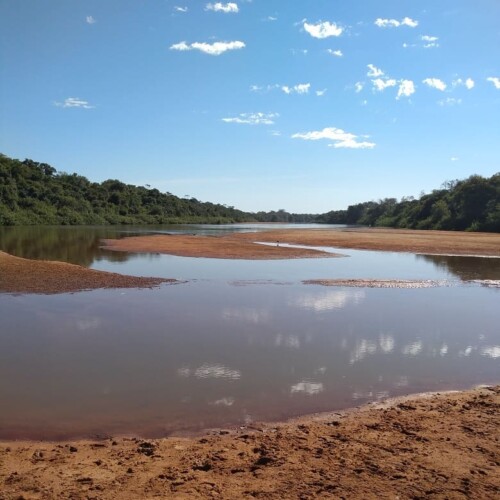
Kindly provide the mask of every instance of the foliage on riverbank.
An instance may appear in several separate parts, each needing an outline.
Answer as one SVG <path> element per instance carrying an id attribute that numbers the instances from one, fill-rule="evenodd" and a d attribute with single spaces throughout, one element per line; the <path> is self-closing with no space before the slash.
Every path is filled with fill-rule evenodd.
<path id="1" fill-rule="evenodd" d="M 464 180 L 457 180 L 444 183 L 441 189 L 434 190 L 428 194 L 423 194 L 418 198 L 408 197 L 402 198 L 399 202 L 394 198 L 387 198 L 382 200 L 366 202 L 350 206 L 345 210 L 329 212 L 320 216 L 318 222 L 402 228 L 500 232 L 500 172 L 487 179 L 475 174 Z"/>
<path id="2" fill-rule="evenodd" d="M 369 226 L 404 228 L 500 232 L 500 172 L 489 178 L 473 175 L 467 179 L 447 182 L 442 187 L 418 198 L 404 197 L 399 201 L 394 198 L 388 198 L 351 205 L 345 210 L 332 211 L 321 215 L 311 214 L 291 214 L 282 209 L 277 211 L 249 213 L 224 205 L 198 201 L 194 198 L 180 198 L 168 192 L 163 194 L 157 189 L 126 184 L 118 180 L 107 180 L 101 183 L 92 182 L 80 175 L 58 172 L 50 165 L 29 160 L 19 161 L 0 154 L 0 226 L 15 225 L 82 225 L 207 223 L 260 222 L 353 224 Z"/>

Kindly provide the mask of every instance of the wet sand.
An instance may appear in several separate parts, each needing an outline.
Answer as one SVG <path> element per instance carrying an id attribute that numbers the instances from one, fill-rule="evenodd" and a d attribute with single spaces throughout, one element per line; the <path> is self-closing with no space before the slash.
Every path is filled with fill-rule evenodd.
<path id="1" fill-rule="evenodd" d="M 308 285 L 316 285 L 340 287 L 373 288 L 390 288 L 407 289 L 428 288 L 432 288 L 444 286 L 452 286 L 451 282 L 434 280 L 391 280 L 369 279 L 316 279 L 314 280 L 303 280 L 302 283 Z"/>
<path id="2" fill-rule="evenodd" d="M 175 282 L 175 280 L 156 278 L 148 278 L 128 276 L 112 273 L 93 270 L 76 265 L 61 262 L 32 260 L 16 257 L 0 251 L 0 292 L 7 293 L 36 293 L 45 294 L 64 293 L 103 288 L 140 288 L 157 286 L 166 282 Z"/>
<path id="3" fill-rule="evenodd" d="M 371 405 L 350 412 L 318 415 L 282 424 L 254 425 L 236 430 L 214 431 L 201 437 L 146 440 L 135 438 L 111 438 L 98 441 L 85 440 L 70 442 L 33 442 L 13 441 L 0 443 L 0 496 L 2 500 L 21 499 L 112 499 L 116 498 L 139 499 L 152 497 L 182 499 L 211 498 L 232 499 L 243 498 L 282 499 L 343 498 L 497 498 L 500 493 L 500 438 L 498 432 L 500 421 L 500 386 L 462 392 L 404 398 L 388 404 Z"/>
<path id="4" fill-rule="evenodd" d="M 217 236 L 167 235 L 142 236 L 125 238 L 118 240 L 104 240 L 105 248 L 109 250 L 135 252 L 156 252 L 180 256 L 231 259 L 276 259 L 326 257 L 337 256 L 312 249 L 282 247 L 281 244 L 304 245 L 314 247 L 329 247 L 449 255 L 500 256 L 500 234 L 441 231 L 426 231 L 368 228 L 355 229 L 308 229 L 274 230 Z M 273 245 L 261 245 L 254 242 L 265 242 Z M 280 246 L 276 244 L 279 240 Z"/>

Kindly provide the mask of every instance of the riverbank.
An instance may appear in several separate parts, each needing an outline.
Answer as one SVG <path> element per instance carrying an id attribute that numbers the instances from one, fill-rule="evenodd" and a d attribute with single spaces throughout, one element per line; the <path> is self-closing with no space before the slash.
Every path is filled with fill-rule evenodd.
<path id="1" fill-rule="evenodd" d="M 156 252 L 180 256 L 231 259 L 276 259 L 326 257 L 336 256 L 311 248 L 293 248 L 282 246 L 282 244 L 301 245 L 313 247 L 325 247 L 402 252 L 443 255 L 464 255 L 500 257 L 500 234 L 492 233 L 472 233 L 464 232 L 407 230 L 368 228 L 346 229 L 306 229 L 272 230 L 234 234 L 219 236 L 168 235 L 140 236 L 109 240 L 104 240 L 104 247 L 108 250 L 131 252 Z M 262 245 L 255 242 L 269 243 L 269 245 Z"/>
<path id="2" fill-rule="evenodd" d="M 99 499 L 124 498 L 253 498 L 279 499 L 286 498 L 422 498 L 494 498 L 500 493 L 499 454 L 500 386 L 460 392 L 405 398 L 386 404 L 371 405 L 350 412 L 306 417 L 284 424 L 254 425 L 234 431 L 214 431 L 202 437 L 146 440 L 135 438 L 111 438 L 99 441 L 49 442 L 0 442 L 0 499 L 92 498 Z"/>
<path id="3" fill-rule="evenodd" d="M 0 293 L 41 293 L 45 294 L 64 293 L 103 288 L 137 288 L 154 287 L 166 282 L 174 282 L 177 280 L 157 278 L 148 278 L 129 276 L 89 269 L 81 266 L 62 262 L 33 260 L 16 257 L 0 251 Z"/>

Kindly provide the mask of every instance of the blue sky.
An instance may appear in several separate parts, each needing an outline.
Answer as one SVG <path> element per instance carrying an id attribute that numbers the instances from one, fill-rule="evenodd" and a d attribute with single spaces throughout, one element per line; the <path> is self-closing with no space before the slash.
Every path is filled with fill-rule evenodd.
<path id="1" fill-rule="evenodd" d="M 76 172 L 96 182 L 115 177 L 127 183 L 150 186 L 182 196 L 232 205 L 250 211 L 278 209 L 314 213 L 344 208 L 349 204 L 386 197 L 417 196 L 440 186 L 443 181 L 466 177 L 475 173 L 488 176 L 500 170 L 500 2 L 496 0 L 237 0 L 230 2 L 183 0 L 0 0 L 0 151 L 12 157 L 48 162 L 60 171 Z"/>

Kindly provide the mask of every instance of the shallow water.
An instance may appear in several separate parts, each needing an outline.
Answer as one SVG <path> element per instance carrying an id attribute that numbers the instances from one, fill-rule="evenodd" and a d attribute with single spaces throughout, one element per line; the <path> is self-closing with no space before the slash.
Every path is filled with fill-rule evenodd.
<path id="1" fill-rule="evenodd" d="M 341 409 L 396 395 L 498 382 L 500 371 L 500 291 L 467 280 L 499 278 L 500 259 L 452 258 L 406 254 L 341 250 L 350 257 L 275 261 L 235 261 L 162 256 L 120 254 L 122 261 L 100 251 L 97 244 L 86 246 L 79 240 L 82 247 L 95 249 L 94 256 L 85 258 L 91 267 L 132 274 L 175 277 L 190 282 L 143 290 L 105 290 L 57 295 L 0 295 L 0 438 L 67 438 L 79 436 L 129 434 L 156 436 L 231 425 L 243 425 L 256 420 L 277 420 L 301 414 Z M 457 286 L 425 289 L 377 289 L 330 287 L 301 284 L 301 280 L 314 278 L 447 279 Z M 25 252 L 48 256 L 55 240 L 78 240 L 72 230 L 51 228 L 37 249 L 35 238 Z M 10 251 L 3 231 L 0 248 Z M 93 231 L 110 237 L 105 228 Z M 66 254 L 75 256 L 76 243 Z"/>

